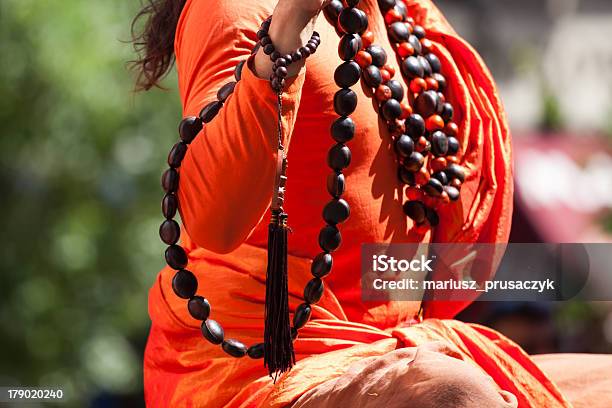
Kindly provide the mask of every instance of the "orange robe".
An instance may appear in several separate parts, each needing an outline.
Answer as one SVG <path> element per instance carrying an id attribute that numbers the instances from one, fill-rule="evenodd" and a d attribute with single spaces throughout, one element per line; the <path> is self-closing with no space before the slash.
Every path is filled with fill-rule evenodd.
<path id="1" fill-rule="evenodd" d="M 467 303 L 438 302 L 425 305 L 425 322 L 408 327 L 420 305 L 416 302 L 362 303 L 360 287 L 360 244 L 370 242 L 507 242 L 512 204 L 512 174 L 510 137 L 504 111 L 489 72 L 476 52 L 456 34 L 430 0 L 408 1 L 410 15 L 427 30 L 451 86 L 446 95 L 454 105 L 462 147 L 462 162 L 469 174 L 462 189 L 461 200 L 440 211 L 441 223 L 434 233 L 421 236 L 410 231 L 412 223 L 403 213 L 401 192 L 390 137 L 361 86 L 354 86 L 360 101 L 353 116 L 358 128 L 350 146 L 353 159 L 348 171 L 346 199 L 351 206 L 351 218 L 341 226 L 343 244 L 334 256 L 334 270 L 325 280 L 326 292 L 295 344 L 298 364 L 274 386 L 260 360 L 234 359 L 202 338 L 198 323 L 188 315 L 185 301 L 176 297 L 171 288 L 172 270 L 164 268 L 150 291 L 149 308 L 152 325 L 145 356 L 145 396 L 150 407 L 279 407 L 291 403 L 307 390 L 342 373 L 350 362 L 368 356 L 384 354 L 394 349 L 440 339 L 452 345 L 494 378 L 499 387 L 515 394 L 522 406 L 567 406 L 559 392 L 518 346 L 489 329 L 449 320 Z M 236 338 L 248 345 L 262 341 L 266 263 L 266 237 L 275 161 L 276 98 L 267 81 L 258 78 L 246 66 L 241 80 L 219 114 L 191 144 L 180 171 L 180 210 L 184 226 L 182 241 L 189 254 L 189 267 L 199 279 L 198 292 L 212 304 L 212 317 L 223 325 L 227 338 Z M 324 225 L 320 211 L 329 198 L 325 188 L 327 151 L 332 144 L 328 128 L 336 116 L 331 105 L 336 88 L 332 75 L 340 60 L 337 54 L 338 35 L 321 14 L 315 26 L 323 41 L 316 54 L 308 59 L 305 71 L 288 81 L 283 98 L 283 125 L 289 148 L 288 190 L 285 204 L 292 230 L 289 246 L 290 304 L 292 311 L 301 302 L 303 287 L 310 278 L 310 261 L 319 251 L 317 243 L 318 230 Z M 217 90 L 232 78 L 234 66 L 249 56 L 260 22 L 272 13 L 276 0 L 236 0 L 232 1 L 188 0 L 178 25 L 175 45 L 181 98 L 185 115 L 193 115 L 214 98 Z M 371 30 L 397 72 L 395 78 L 403 82 L 376 0 L 362 0 L 360 6 L 368 15 Z"/>

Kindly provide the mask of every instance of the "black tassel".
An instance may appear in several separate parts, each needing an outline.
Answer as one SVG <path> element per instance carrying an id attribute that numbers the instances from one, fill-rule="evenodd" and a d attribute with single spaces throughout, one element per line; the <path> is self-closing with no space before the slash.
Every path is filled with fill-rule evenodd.
<path id="1" fill-rule="evenodd" d="M 288 228 L 286 224 L 287 214 L 281 211 L 273 210 L 271 223 L 269 225 L 268 248 L 268 262 L 266 280 L 264 347 L 264 366 L 268 368 L 269 373 L 275 382 L 279 375 L 291 369 L 295 362 L 295 356 L 293 348 L 289 311 L 288 292 L 287 247 Z"/>

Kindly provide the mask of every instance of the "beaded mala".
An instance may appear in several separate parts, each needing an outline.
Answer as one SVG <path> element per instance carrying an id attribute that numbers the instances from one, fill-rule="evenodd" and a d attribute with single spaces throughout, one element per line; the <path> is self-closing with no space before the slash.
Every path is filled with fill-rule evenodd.
<path id="1" fill-rule="evenodd" d="M 206 105 L 197 117 L 186 117 L 179 125 L 180 141 L 173 146 L 168 157 L 169 168 L 162 176 L 162 186 L 166 194 L 162 202 L 162 210 L 165 220 L 160 227 L 160 237 L 168 246 L 164 254 L 167 264 L 177 271 L 172 280 L 172 287 L 177 296 L 187 300 L 189 315 L 200 321 L 202 334 L 211 344 L 220 345 L 227 354 L 234 357 L 264 358 L 264 364 L 273 378 L 292 367 L 295 361 L 292 343 L 301 328 L 309 321 L 312 311 L 311 306 L 320 300 L 324 291 L 323 278 L 330 273 L 333 265 L 332 253 L 340 247 L 342 240 L 338 225 L 347 220 L 350 214 L 349 204 L 342 198 L 346 185 L 343 171 L 350 165 L 351 151 L 346 144 L 354 137 L 355 123 L 350 117 L 357 105 L 357 94 L 349 88 L 361 80 L 378 103 L 378 113 L 387 126 L 393 140 L 397 159 L 399 180 L 405 185 L 408 199 L 403 206 L 405 214 L 414 220 L 416 231 L 423 232 L 439 223 L 436 207 L 458 199 L 465 174 L 456 156 L 460 149 L 457 125 L 452 121 L 453 107 L 445 99 L 446 80 L 441 73 L 441 63 L 432 51 L 431 41 L 426 38 L 425 30 L 407 16 L 406 7 L 401 0 L 379 0 L 390 39 L 400 60 L 402 74 L 410 83 L 407 93 L 399 81 L 393 79 L 394 69 L 387 64 L 387 55 L 381 47 L 374 44 L 366 14 L 356 7 L 360 0 L 346 0 L 347 7 L 339 0 L 333 0 L 323 12 L 341 38 L 337 53 L 343 61 L 334 72 L 334 81 L 340 88 L 334 96 L 333 105 L 338 117 L 331 126 L 331 135 L 335 143 L 328 152 L 327 162 L 332 171 L 327 180 L 327 189 L 332 198 L 323 208 L 322 216 L 326 224 L 319 233 L 318 242 L 323 252 L 314 257 L 311 267 L 313 277 L 304 288 L 304 301 L 296 310 L 290 328 L 287 287 L 287 215 L 283 210 L 287 165 L 282 132 L 282 94 L 288 65 L 312 55 L 320 44 L 320 36 L 315 31 L 307 44 L 292 53 L 282 55 L 276 51 L 268 34 L 271 18 L 265 20 L 257 34 L 258 40 L 252 55 L 261 47 L 274 63 L 270 83 L 277 96 L 278 118 L 278 151 L 269 229 L 266 293 L 266 321 L 263 342 L 248 347 L 238 340 L 226 339 L 222 326 L 210 318 L 211 306 L 204 297 L 197 295 L 198 283 L 194 274 L 187 270 L 188 258 L 184 249 L 177 244 L 180 237 L 180 226 L 174 219 L 178 209 L 179 168 L 189 145 L 200 132 L 218 113 L 240 79 L 245 61 L 239 62 L 234 72 L 235 80 L 219 88 L 216 100 Z"/>

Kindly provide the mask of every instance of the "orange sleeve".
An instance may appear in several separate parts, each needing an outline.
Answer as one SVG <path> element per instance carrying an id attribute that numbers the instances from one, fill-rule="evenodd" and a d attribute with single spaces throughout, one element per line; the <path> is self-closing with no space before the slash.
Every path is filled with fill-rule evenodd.
<path id="1" fill-rule="evenodd" d="M 179 196 L 181 217 L 186 231 L 197 245 L 221 253 L 230 252 L 243 242 L 265 213 L 271 201 L 277 148 L 277 98 L 266 80 L 258 78 L 246 64 L 242 72 L 242 78 L 220 112 L 204 129 L 191 144 L 180 170 Z M 226 83 L 234 81 L 233 72 L 239 62 L 247 59 L 256 42 L 256 33 L 262 21 L 272 13 L 272 6 L 264 2 L 234 1 L 230 3 L 207 0 L 189 0 L 186 5 L 178 25 L 175 45 L 180 92 L 185 116 L 196 115 L 208 103 L 215 100 L 218 89 Z M 283 129 L 286 145 L 293 130 L 305 75 L 303 70 L 297 76 L 288 79 L 283 96 Z"/>

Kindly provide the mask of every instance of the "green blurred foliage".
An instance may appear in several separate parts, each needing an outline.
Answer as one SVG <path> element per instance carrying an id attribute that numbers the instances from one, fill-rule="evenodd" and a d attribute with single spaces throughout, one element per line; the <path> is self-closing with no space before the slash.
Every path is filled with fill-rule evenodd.
<path id="1" fill-rule="evenodd" d="M 180 106 L 176 92 L 153 91 L 145 95 L 133 94 L 133 79 L 125 64 L 133 57 L 128 26 L 140 3 L 115 0 L 96 2 L 69 0 L 60 1 L 2 0 L 0 7 L 0 127 L 0 169 L 2 240 L 0 247 L 0 385 L 59 385 L 71 400 L 67 406 L 84 406 L 91 396 L 101 392 L 133 394 L 142 392 L 142 353 L 148 329 L 146 294 L 162 264 L 162 246 L 156 235 L 161 216 L 158 203 L 162 197 L 159 180 L 167 152 L 176 139 L 176 125 L 180 119 Z M 173 78 L 167 87 L 176 90 Z"/>

